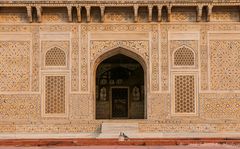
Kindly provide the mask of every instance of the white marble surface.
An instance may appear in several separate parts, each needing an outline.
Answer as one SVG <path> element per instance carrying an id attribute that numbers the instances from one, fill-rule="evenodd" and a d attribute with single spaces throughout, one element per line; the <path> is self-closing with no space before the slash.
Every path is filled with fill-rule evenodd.
<path id="1" fill-rule="evenodd" d="M 138 127 L 138 123 L 102 123 L 102 127 L 101 132 L 104 133 L 116 133 L 125 132 L 138 133 L 139 128 Z"/>

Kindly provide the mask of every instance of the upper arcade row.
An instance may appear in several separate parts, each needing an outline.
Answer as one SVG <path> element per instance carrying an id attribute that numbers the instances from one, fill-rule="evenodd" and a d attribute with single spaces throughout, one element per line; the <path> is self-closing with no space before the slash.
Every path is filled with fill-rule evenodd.
<path id="1" fill-rule="evenodd" d="M 0 16 L 9 13 L 16 13 L 17 10 L 23 10 L 20 12 L 25 12 L 28 22 L 43 22 L 42 19 L 45 12 L 56 11 L 56 9 L 61 10 L 66 14 L 66 18 L 68 22 L 96 22 L 92 18 L 97 16 L 99 20 L 98 22 L 109 22 L 105 20 L 106 14 L 108 15 L 110 11 L 116 12 L 118 8 L 121 14 L 124 11 L 129 14 L 129 16 L 132 20 L 132 22 L 142 22 L 140 18 L 145 15 L 146 17 L 146 22 L 168 22 L 172 21 L 176 12 L 179 12 L 178 16 L 183 15 L 183 17 L 185 12 L 189 13 L 192 18 L 191 19 L 197 22 L 207 22 L 212 21 L 214 11 L 223 10 L 223 13 L 226 13 L 224 17 L 235 17 L 234 21 L 240 21 L 240 0 L 203 0 L 199 1 L 195 0 L 158 0 L 152 1 L 144 0 L 140 1 L 134 0 L 130 1 L 124 0 L 104 0 L 96 1 L 92 0 L 82 1 L 69 1 L 63 0 L 53 1 L 41 0 L 43 1 L 34 0 L 30 1 L 22 0 L 15 0 L 13 1 L 0 1 Z M 0 21 L 1 23 L 4 21 Z"/>

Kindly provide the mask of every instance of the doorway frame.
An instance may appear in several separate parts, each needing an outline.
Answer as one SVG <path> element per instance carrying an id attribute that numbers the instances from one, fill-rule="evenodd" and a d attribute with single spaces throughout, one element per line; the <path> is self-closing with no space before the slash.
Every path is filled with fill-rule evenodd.
<path id="1" fill-rule="evenodd" d="M 130 113 L 130 109 L 129 111 L 130 107 L 130 103 L 129 105 L 130 98 L 129 91 L 129 87 L 125 86 L 111 86 L 109 91 L 110 93 L 109 92 L 110 106 L 109 104 L 110 108 L 110 119 L 129 119 Z M 127 115 L 128 113 L 127 117 L 117 118 L 118 117 L 114 118 L 112 116 L 112 89 L 115 89 L 113 88 L 123 89 L 127 89 L 128 93 L 128 100 L 127 98 L 128 106 L 127 104 L 128 110 L 128 112 Z"/>
<path id="2" fill-rule="evenodd" d="M 148 59 L 144 59 L 144 58 L 129 47 L 125 47 L 119 46 L 120 47 L 115 47 L 108 49 L 107 49 L 100 55 L 91 61 L 91 65 L 90 67 L 92 71 L 91 72 L 91 88 L 90 92 L 92 92 L 92 97 L 93 105 L 91 110 L 92 112 L 92 119 L 95 120 L 101 120 L 99 121 L 106 120 L 104 119 L 96 119 L 96 75 L 98 66 L 105 60 L 115 55 L 120 54 L 124 55 L 137 61 L 141 66 L 143 70 L 144 76 L 144 118 L 140 120 L 147 119 L 148 117 L 148 113 L 149 111 L 147 107 L 148 107 L 148 99 L 147 101 L 148 94 L 150 87 L 150 83 L 149 85 L 150 79 L 148 72 L 149 64 Z M 112 119 L 105 119 L 107 120 L 111 120 Z"/>

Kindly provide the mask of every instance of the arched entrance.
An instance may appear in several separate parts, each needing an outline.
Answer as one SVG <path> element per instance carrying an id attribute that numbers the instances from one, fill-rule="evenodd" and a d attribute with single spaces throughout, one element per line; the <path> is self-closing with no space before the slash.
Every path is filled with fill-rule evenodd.
<path id="1" fill-rule="evenodd" d="M 96 74 L 96 90 L 95 94 L 96 100 L 96 119 L 143 119 L 145 116 L 145 81 L 144 70 L 141 64 L 136 60 L 121 53 L 117 53 L 101 61 L 97 67 Z"/>

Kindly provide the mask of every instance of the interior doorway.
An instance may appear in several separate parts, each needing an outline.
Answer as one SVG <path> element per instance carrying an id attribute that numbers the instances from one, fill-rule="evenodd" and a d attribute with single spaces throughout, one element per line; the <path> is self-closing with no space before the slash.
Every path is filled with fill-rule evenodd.
<path id="1" fill-rule="evenodd" d="M 95 95 L 96 99 L 96 119 L 143 119 L 145 110 L 145 99 L 144 72 L 142 67 L 140 63 L 136 60 L 122 54 L 117 54 L 113 56 L 104 60 L 98 65 L 96 73 L 96 91 Z"/>
<path id="2" fill-rule="evenodd" d="M 129 105 L 129 92 L 127 87 L 113 87 L 111 90 L 111 97 L 112 107 L 111 112 L 112 116 L 111 117 L 115 119 L 118 118 L 128 118 L 128 113 L 129 109 L 128 111 Z"/>

